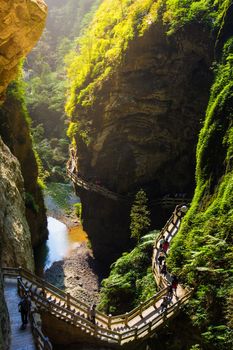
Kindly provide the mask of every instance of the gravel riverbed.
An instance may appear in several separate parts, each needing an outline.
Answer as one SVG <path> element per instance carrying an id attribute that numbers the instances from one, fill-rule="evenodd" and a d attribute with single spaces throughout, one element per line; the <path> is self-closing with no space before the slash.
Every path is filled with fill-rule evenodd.
<path id="1" fill-rule="evenodd" d="M 96 261 L 93 257 L 91 250 L 87 246 L 87 245 L 84 241 L 80 246 L 76 248 L 66 257 L 60 261 L 54 262 L 50 268 L 45 271 L 45 279 L 57 287 L 65 291 L 70 293 L 73 297 L 77 298 L 90 305 L 94 303 L 98 303 L 99 299 L 99 295 L 100 283 L 104 276 L 103 271 L 103 266 Z"/>

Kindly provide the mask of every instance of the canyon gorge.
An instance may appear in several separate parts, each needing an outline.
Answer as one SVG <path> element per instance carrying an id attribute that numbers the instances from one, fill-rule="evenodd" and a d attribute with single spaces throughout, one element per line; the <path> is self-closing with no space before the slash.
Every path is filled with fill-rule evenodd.
<path id="1" fill-rule="evenodd" d="M 111 303 L 116 310 L 119 294 L 123 300 L 130 288 L 138 291 L 139 282 L 134 275 L 128 285 L 127 268 L 118 269 L 120 264 L 117 259 L 137 245 L 130 233 L 130 214 L 136 193 L 142 188 L 147 196 L 151 222 L 150 230 L 161 229 L 174 209 L 173 203 L 163 207 L 162 200 L 168 198 L 180 198 L 189 205 L 189 210 L 171 246 L 167 260 L 169 270 L 178 275 L 181 282 L 192 287 L 194 294 L 179 316 L 153 337 L 137 345 L 139 349 L 206 350 L 231 350 L 233 345 L 232 318 L 233 292 L 232 278 L 233 184 L 233 127 L 232 123 L 233 61 L 233 2 L 229 0 L 211 2 L 207 0 L 194 1 L 110 0 L 80 2 L 77 13 L 77 4 L 70 0 L 68 7 L 61 1 L 48 0 L 49 10 L 59 18 L 72 17 L 70 29 L 65 20 L 61 25 L 48 21 L 48 30 L 52 39 L 41 39 L 39 47 L 22 63 L 41 36 L 44 29 L 48 9 L 44 0 L 0 0 L 0 254 L 1 266 L 24 267 L 34 272 L 33 249 L 46 240 L 48 234 L 46 213 L 41 186 L 38 182 L 40 162 L 31 137 L 32 126 L 28 114 L 26 100 L 34 123 L 43 124 L 46 138 L 52 140 L 49 147 L 56 148 L 61 138 L 65 151 L 52 163 L 49 179 L 69 181 L 65 163 L 82 204 L 82 224 L 88 235 L 95 259 L 103 263 L 111 270 L 110 279 L 104 282 L 112 288 Z M 43 311 L 44 328 L 55 344 L 55 349 L 74 349 L 79 336 L 79 346 L 101 348 L 102 344 L 91 340 L 89 346 L 87 337 Z M 10 329 L 9 318 L 3 294 L 3 280 L 0 275 L 0 349 L 9 350 Z M 38 72 L 29 83 L 26 99 L 23 84 L 23 66 L 30 79 L 33 62 Z M 47 52 L 48 41 L 53 55 L 48 63 L 39 57 Z M 90 184 L 90 188 L 74 181 L 76 177 Z M 58 55 L 66 59 L 66 73 Z M 52 80 L 40 91 L 41 82 L 45 84 L 48 77 Z M 111 191 L 115 198 L 108 195 L 97 188 Z M 101 298 L 110 298 L 105 289 Z M 70 155 L 65 158 L 69 143 Z M 69 139 L 64 136 L 67 126 Z M 56 335 L 60 328 L 60 333 L 56 344 Z M 91 191 L 91 185 L 98 189 Z M 144 266 L 148 273 L 149 266 Z M 65 113 L 64 106 L 67 97 Z"/>

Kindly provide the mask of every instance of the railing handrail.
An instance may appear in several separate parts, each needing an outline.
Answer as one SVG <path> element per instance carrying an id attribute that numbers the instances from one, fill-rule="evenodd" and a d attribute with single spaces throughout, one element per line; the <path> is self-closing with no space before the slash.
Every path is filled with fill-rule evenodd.
<path id="1" fill-rule="evenodd" d="M 32 332 L 35 344 L 37 349 L 39 350 L 43 349 L 44 350 L 51 350 L 53 349 L 52 345 L 49 340 L 43 333 L 40 327 L 38 326 L 34 316 L 35 313 L 37 313 L 36 308 L 32 309 L 32 305 L 30 303 L 29 314 L 29 319 L 31 324 Z M 17 278 L 17 287 L 19 296 L 27 295 L 28 291 L 26 287 L 20 279 L 21 278 Z"/>
<path id="2" fill-rule="evenodd" d="M 67 175 L 78 185 L 82 184 L 82 187 L 86 188 L 105 195 L 111 198 L 116 200 L 119 199 L 123 200 L 127 200 L 130 198 L 127 196 L 125 196 L 117 193 L 110 190 L 105 187 L 87 181 L 82 178 L 68 169 L 67 170 Z"/>
<path id="3" fill-rule="evenodd" d="M 184 289 L 185 293 L 179 300 L 166 309 L 166 313 L 162 313 L 154 318 L 149 322 L 145 324 L 128 328 L 128 322 L 140 315 L 142 318 L 142 312 L 146 310 L 164 297 L 167 293 L 168 283 L 159 274 L 154 264 L 153 269 L 155 279 L 164 285 L 164 288 L 147 300 L 129 312 L 124 314 L 113 316 L 104 314 L 96 310 L 96 321 L 100 323 L 93 324 L 89 319 L 89 313 L 90 309 L 88 305 L 71 296 L 63 291 L 40 278 L 24 268 L 11 268 L 3 267 L 2 270 L 4 275 L 17 277 L 18 276 L 22 277 L 20 284 L 24 285 L 23 279 L 30 283 L 32 288 L 33 284 L 36 285 L 36 293 L 31 290 L 32 297 L 37 305 L 41 306 L 51 312 L 58 317 L 62 315 L 67 321 L 78 327 L 82 327 L 85 331 L 92 335 L 113 342 L 117 342 L 119 346 L 127 341 L 131 341 L 139 337 L 146 332 L 147 336 L 149 335 L 162 324 L 164 319 L 172 316 L 190 297 L 192 290 L 188 288 Z M 165 225 L 160 234 L 155 241 L 153 252 L 153 263 L 155 260 L 158 247 L 158 243 L 161 238 L 166 232 L 172 236 L 177 232 L 181 222 L 182 212 L 180 211 L 181 205 L 177 205 L 172 215 Z M 114 326 L 122 327 L 119 332 L 110 328 Z M 63 306 L 60 305 L 60 301 L 64 302 Z M 41 291 L 37 292 L 38 286 Z M 52 301 L 53 296 L 56 302 Z M 49 299 L 46 294 L 50 295 Z M 59 305 L 57 302 L 59 299 Z"/>

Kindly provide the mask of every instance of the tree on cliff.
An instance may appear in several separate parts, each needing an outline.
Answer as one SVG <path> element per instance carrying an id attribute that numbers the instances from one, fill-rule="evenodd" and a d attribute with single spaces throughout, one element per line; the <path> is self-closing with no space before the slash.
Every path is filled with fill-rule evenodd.
<path id="1" fill-rule="evenodd" d="M 131 237 L 137 239 L 135 240 L 139 241 L 140 237 L 147 233 L 151 223 L 150 216 L 150 212 L 147 205 L 148 199 L 146 194 L 141 188 L 137 193 L 133 204 L 131 210 L 130 216 L 131 220 L 130 227 L 131 233 Z"/>

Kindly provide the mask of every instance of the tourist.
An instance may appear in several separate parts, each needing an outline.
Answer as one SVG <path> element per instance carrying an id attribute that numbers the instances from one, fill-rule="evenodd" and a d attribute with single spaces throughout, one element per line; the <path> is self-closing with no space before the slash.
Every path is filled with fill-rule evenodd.
<path id="1" fill-rule="evenodd" d="M 162 237 L 159 242 L 159 249 L 162 250 L 163 245 L 165 241 L 165 238 L 163 234 Z"/>
<path id="2" fill-rule="evenodd" d="M 162 267 L 162 264 L 165 259 L 165 255 L 164 252 L 160 252 L 158 257 L 159 269 L 163 268 Z"/>
<path id="3" fill-rule="evenodd" d="M 172 285 L 169 285 L 168 288 L 167 292 L 167 296 L 171 303 L 173 295 L 173 290 Z"/>
<path id="4" fill-rule="evenodd" d="M 169 243 L 167 238 L 162 245 L 162 249 L 165 254 L 166 254 L 169 247 Z"/>
<path id="5" fill-rule="evenodd" d="M 21 314 L 21 320 L 22 322 L 21 329 L 25 329 L 26 325 L 28 322 L 28 316 L 30 308 L 30 301 L 27 295 L 25 295 L 21 300 L 18 305 L 18 310 Z"/>
<path id="6" fill-rule="evenodd" d="M 166 295 L 163 299 L 163 300 L 160 306 L 161 308 L 161 312 L 162 312 L 166 311 L 169 303 L 168 297 Z"/>
<path id="7" fill-rule="evenodd" d="M 178 278 L 174 275 L 172 276 L 171 285 L 173 290 L 176 296 L 178 283 Z"/>
<path id="8" fill-rule="evenodd" d="M 162 272 L 160 273 L 164 275 L 165 278 L 167 273 L 167 268 L 166 263 L 165 261 L 162 267 L 160 272 Z"/>
<path id="9" fill-rule="evenodd" d="M 93 304 L 90 310 L 90 320 L 94 325 L 95 323 L 96 309 L 95 311 L 96 307 L 96 306 L 97 305 Z"/>

